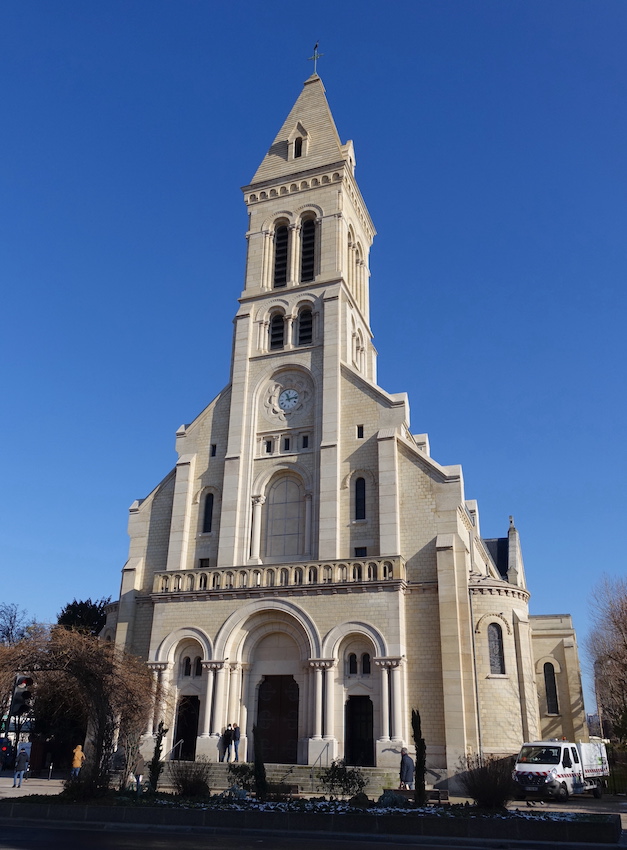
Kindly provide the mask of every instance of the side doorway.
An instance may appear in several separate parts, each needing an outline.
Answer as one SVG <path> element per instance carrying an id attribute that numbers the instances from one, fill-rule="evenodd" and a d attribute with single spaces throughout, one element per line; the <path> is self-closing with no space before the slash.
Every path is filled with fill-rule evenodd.
<path id="1" fill-rule="evenodd" d="M 187 761 L 193 761 L 195 757 L 200 708 L 200 702 L 198 696 L 181 696 L 178 704 L 174 738 L 173 755 L 177 758 Z"/>
<path id="2" fill-rule="evenodd" d="M 345 760 L 347 764 L 357 766 L 375 766 L 375 759 L 373 724 L 373 704 L 369 696 L 349 696 L 345 706 Z"/>

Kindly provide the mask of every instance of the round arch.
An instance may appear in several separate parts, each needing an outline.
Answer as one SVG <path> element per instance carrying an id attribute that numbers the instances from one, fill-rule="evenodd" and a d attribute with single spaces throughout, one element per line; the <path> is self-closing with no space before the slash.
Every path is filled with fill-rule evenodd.
<path id="1" fill-rule="evenodd" d="M 387 642 L 379 630 L 369 624 L 358 621 L 350 621 L 338 625 L 334 627 L 328 632 L 323 641 L 322 648 L 322 657 L 337 657 L 338 647 L 341 642 L 352 635 L 360 635 L 366 637 L 372 641 L 376 651 L 377 656 L 385 658 L 388 654 Z"/>
<path id="2" fill-rule="evenodd" d="M 172 662 L 178 645 L 185 639 L 191 639 L 201 644 L 205 661 L 213 658 L 213 653 L 211 640 L 207 634 L 202 629 L 195 627 L 183 627 L 172 632 L 163 639 L 155 652 L 154 657 L 151 661 L 158 662 Z"/>
<path id="3" fill-rule="evenodd" d="M 252 601 L 236 611 L 224 622 L 216 638 L 215 645 L 216 658 L 235 660 L 240 658 L 248 633 L 262 627 L 266 623 L 272 622 L 275 626 L 263 633 L 280 630 L 282 625 L 289 634 L 291 629 L 296 629 L 295 634 L 300 634 L 299 645 L 306 639 L 309 657 L 320 657 L 321 640 L 315 623 L 305 611 L 295 604 L 285 600 L 275 599 L 270 601 Z M 260 622 L 257 626 L 253 620 L 257 617 Z"/>
<path id="4" fill-rule="evenodd" d="M 475 628 L 475 633 L 480 634 L 483 628 L 484 621 L 489 621 L 484 625 L 489 625 L 489 622 L 498 622 L 504 625 L 508 635 L 512 636 L 512 630 L 510 625 L 503 615 L 499 613 L 485 613 L 477 622 Z"/>
<path id="5" fill-rule="evenodd" d="M 549 663 L 554 667 L 555 673 L 562 673 L 561 667 L 558 661 L 552 656 L 544 656 L 536 661 L 535 669 L 537 674 L 542 675 L 544 670 L 544 664 Z"/>

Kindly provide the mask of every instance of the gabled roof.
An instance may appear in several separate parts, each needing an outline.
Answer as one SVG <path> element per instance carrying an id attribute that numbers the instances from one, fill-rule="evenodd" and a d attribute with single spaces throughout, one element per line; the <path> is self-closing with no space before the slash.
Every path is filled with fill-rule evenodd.
<path id="1" fill-rule="evenodd" d="M 347 158 L 347 151 L 343 149 L 325 94 L 325 90 L 321 78 L 316 74 L 306 80 L 302 91 L 253 178 L 251 185 L 259 182 L 277 179 L 281 180 L 297 172 L 331 164 Z M 293 140 L 295 135 L 303 135 L 303 130 L 307 141 L 307 154 L 301 158 L 288 160 L 288 141 Z"/>

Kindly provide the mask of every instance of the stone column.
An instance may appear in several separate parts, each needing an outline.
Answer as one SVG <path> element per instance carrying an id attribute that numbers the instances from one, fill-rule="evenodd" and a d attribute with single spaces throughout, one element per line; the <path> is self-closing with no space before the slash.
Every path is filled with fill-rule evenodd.
<path id="1" fill-rule="evenodd" d="M 300 253 L 300 225 L 293 224 L 289 226 L 288 261 L 288 286 L 292 286 L 298 283 L 300 277 L 299 273 Z"/>
<path id="2" fill-rule="evenodd" d="M 237 722 L 240 726 L 239 719 L 240 687 L 240 668 L 239 664 L 235 663 L 230 665 L 228 714 L 227 723 Z"/>
<path id="3" fill-rule="evenodd" d="M 317 740 L 322 739 L 322 668 L 319 661 L 312 660 L 309 665 L 314 668 L 314 712 L 313 733 L 312 737 Z"/>
<path id="4" fill-rule="evenodd" d="M 252 497 L 253 512 L 252 523 L 251 546 L 250 561 L 254 563 L 261 563 L 260 556 L 261 530 L 261 519 L 262 507 L 265 502 L 265 496 L 261 495 L 257 495 Z"/>
<path id="5" fill-rule="evenodd" d="M 211 720 L 214 684 L 214 670 L 212 666 L 212 662 L 202 661 L 202 667 L 207 675 L 207 681 L 204 708 L 201 716 L 200 725 L 200 737 L 209 737 L 211 734 Z"/>
<path id="6" fill-rule="evenodd" d="M 380 702 L 381 732 L 378 740 L 386 741 L 390 741 L 389 708 L 389 683 L 388 668 L 384 659 L 374 659 L 375 665 L 379 667 L 381 675 L 380 682 Z"/>
<path id="7" fill-rule="evenodd" d="M 325 701 L 324 724 L 324 739 L 334 739 L 334 697 L 335 661 L 330 661 L 326 663 L 325 672 Z"/>
<path id="8" fill-rule="evenodd" d="M 222 735 L 222 727 L 224 724 L 224 708 L 226 684 L 226 676 L 225 661 L 207 662 L 212 665 L 212 668 L 215 672 L 215 696 L 214 709 L 212 723 L 213 729 L 212 734 L 218 736 Z"/>
<path id="9" fill-rule="evenodd" d="M 263 249 L 262 272 L 261 288 L 265 290 L 272 288 L 272 271 L 273 249 L 273 237 L 274 235 L 272 231 L 266 230 L 268 231 L 263 231 Z"/>
<path id="10" fill-rule="evenodd" d="M 392 717 L 391 740 L 402 740 L 402 698 L 401 675 L 401 658 L 389 659 L 389 663 L 391 679 L 392 705 Z"/>
<path id="11" fill-rule="evenodd" d="M 147 665 L 156 675 L 155 699 L 153 713 L 153 734 L 156 732 L 158 725 L 161 720 L 165 721 L 165 696 L 167 688 L 167 671 L 171 668 L 171 664 L 167 662 L 152 662 Z"/>

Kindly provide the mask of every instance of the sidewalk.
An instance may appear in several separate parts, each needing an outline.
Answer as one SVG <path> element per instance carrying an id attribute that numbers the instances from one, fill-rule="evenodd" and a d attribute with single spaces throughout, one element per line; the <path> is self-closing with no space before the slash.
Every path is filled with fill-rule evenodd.
<path id="1" fill-rule="evenodd" d="M 0 799 L 9 797 L 14 798 L 30 795 L 54 795 L 58 794 L 62 791 L 64 783 L 64 779 L 54 778 L 50 780 L 42 778 L 31 778 L 23 781 L 21 788 L 13 788 L 13 774 L 4 770 L 0 776 Z"/>

